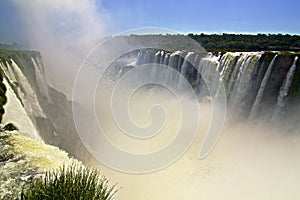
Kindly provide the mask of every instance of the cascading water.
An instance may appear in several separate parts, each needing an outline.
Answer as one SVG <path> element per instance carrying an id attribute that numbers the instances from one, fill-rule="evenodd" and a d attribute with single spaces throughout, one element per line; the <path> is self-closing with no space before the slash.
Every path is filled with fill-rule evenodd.
<path id="1" fill-rule="evenodd" d="M 48 88 L 47 87 L 47 83 L 44 81 L 46 80 L 44 74 L 43 75 L 38 65 L 36 60 L 38 60 L 37 58 L 35 59 L 36 58 L 31 58 L 32 61 L 34 66 L 36 79 L 37 79 L 38 86 L 43 95 L 45 96 L 48 101 L 52 101 L 51 100 L 49 96 Z"/>
<path id="2" fill-rule="evenodd" d="M 25 109 L 16 95 L 16 94 L 11 87 L 7 80 L 4 77 L 3 82 L 7 89 L 7 93 L 6 94 L 7 98 L 7 102 L 4 107 L 6 111 L 3 117 L 2 122 L 2 123 L 6 124 L 9 123 L 13 123 L 17 126 L 21 133 L 22 133 L 35 139 L 40 139 L 40 137 L 28 114 L 27 114 Z"/>
<path id="3" fill-rule="evenodd" d="M 258 185 L 255 191 L 260 191 L 261 186 L 267 185 L 281 179 L 282 183 L 271 187 L 266 187 L 267 193 L 274 190 L 278 191 L 284 185 L 286 190 L 298 185 L 294 183 L 289 185 L 290 181 L 299 179 L 298 174 L 292 174 L 300 167 L 298 162 L 284 168 L 286 176 L 282 176 L 282 163 L 289 163 L 289 158 L 298 158 L 299 146 L 296 140 L 291 146 L 292 151 L 281 152 L 277 147 L 282 145 L 282 140 L 271 141 L 263 135 L 256 134 L 255 141 L 251 136 L 255 127 L 250 127 L 248 131 L 231 128 L 227 131 L 236 135 L 222 138 L 223 144 L 217 146 L 212 155 L 207 160 L 199 161 L 196 147 L 190 149 L 193 153 L 188 153 L 167 169 L 151 174 L 146 174 L 142 177 L 120 174 L 112 181 L 120 183 L 124 188 L 125 193 L 131 193 L 123 199 L 144 199 L 170 199 L 178 194 L 182 198 L 194 199 L 200 197 L 217 195 L 213 199 L 220 199 L 214 188 L 223 188 L 222 194 L 235 194 L 236 188 L 244 194 L 236 196 L 241 197 L 246 194 L 252 199 L 258 199 L 249 192 L 249 186 L 253 187 L 254 182 Z M 232 111 L 244 115 L 246 119 L 251 111 L 259 111 L 267 95 L 269 95 L 268 84 L 275 79 L 285 77 L 284 80 L 278 81 L 279 86 L 274 86 L 276 100 L 271 107 L 276 108 L 272 110 L 273 116 L 283 115 L 289 105 L 289 100 L 292 88 L 294 96 L 297 96 L 298 89 L 296 75 L 299 68 L 299 56 L 292 54 L 285 56 L 278 53 L 250 52 L 228 52 L 224 54 L 220 54 L 177 51 L 169 52 L 158 50 L 149 49 L 137 52 L 136 65 L 130 64 L 123 69 L 119 67 L 116 72 L 121 76 L 127 71 L 144 64 L 153 63 L 164 65 L 174 69 L 187 79 L 197 94 L 200 101 L 209 99 L 213 100 L 218 94 L 221 81 L 224 85 L 227 93 L 228 105 Z M 88 153 L 81 151 L 75 129 L 69 128 L 73 125 L 67 120 L 72 120 L 72 112 L 64 96 L 48 86 L 44 78 L 44 70 L 41 66 L 39 58 L 32 56 L 25 62 L 19 62 L 22 56 L 0 62 L 4 77 L 3 82 L 7 89 L 6 95 L 8 100 L 5 106 L 6 113 L 3 118 L 4 123 L 9 123 L 14 116 L 18 115 L 20 119 L 14 118 L 14 122 L 22 132 L 34 138 L 42 136 L 45 141 L 56 144 L 74 154 L 78 152 L 83 153 L 77 156 L 89 164 L 90 158 Z M 154 68 L 141 75 L 153 78 L 157 78 L 178 88 L 183 84 L 177 73 L 173 73 L 170 69 L 166 74 L 159 68 Z M 56 159 L 62 162 L 68 158 L 64 152 L 50 152 L 58 157 L 44 160 L 41 163 L 56 163 L 51 159 Z M 21 139 L 18 143 L 27 144 L 25 151 L 29 150 L 38 153 L 45 145 L 33 146 L 27 140 Z M 149 99 L 149 95 L 141 96 L 137 95 L 137 101 L 143 106 Z M 287 60 L 285 70 L 280 71 L 280 77 L 276 75 L 279 63 Z M 30 153 L 34 160 L 47 156 L 48 149 L 40 155 L 34 156 Z M 114 177 L 116 173 L 112 172 L 101 166 L 106 175 Z M 14 160 L 10 160 L 1 173 L 8 171 L 9 166 L 13 166 Z M 260 177 L 270 177 L 269 183 L 255 178 L 256 174 Z M 246 185 L 234 184 L 241 180 L 245 180 Z M 273 155 L 279 156 L 281 160 L 270 159 Z M 294 199 L 291 191 L 286 199 Z M 140 109 L 136 109 L 138 119 L 144 115 L 139 115 Z M 14 165 L 14 174 L 19 170 L 18 166 Z M 154 193 L 147 188 L 154 188 L 158 191 Z M 208 91 L 207 84 L 212 85 L 212 90 Z M 174 124 L 170 124 L 170 129 L 173 133 Z M 285 157 L 287 152 L 294 157 Z M 259 151 L 252 151 L 254 145 Z M 32 66 L 23 66 L 24 63 L 28 63 Z M 272 142 L 268 147 L 265 141 Z M 195 144 L 200 144 L 201 137 Z M 220 179 L 228 180 L 228 182 L 219 181 Z M 14 110 L 19 114 L 7 111 Z M 207 115 L 203 116 L 208 120 L 209 114 Z M 152 93 L 158 95 L 154 89 Z M 172 187 L 166 189 L 162 186 Z M 171 117 L 176 117 L 173 112 Z M 263 132 L 256 129 L 257 133 Z M 165 102 L 170 103 L 168 98 Z M 103 118 L 107 117 L 104 112 Z M 253 116 L 259 117 L 258 113 Z M 137 187 L 134 191 L 129 190 Z M 75 135 L 69 133 L 74 131 Z M 26 179 L 27 175 L 21 177 Z M 135 193 L 141 191 L 139 195 Z M 217 72 L 218 76 L 214 76 Z M 281 166 L 277 168 L 273 166 Z M 171 186 L 174 182 L 175 186 Z"/>
<path id="4" fill-rule="evenodd" d="M 176 70 L 189 81 L 194 88 L 200 99 L 206 96 L 214 97 L 218 92 L 219 80 L 224 84 L 226 91 L 229 109 L 239 115 L 243 115 L 245 118 L 254 119 L 259 116 L 259 112 L 261 102 L 264 97 L 264 92 L 271 75 L 275 61 L 282 58 L 278 53 L 273 53 L 273 57 L 269 62 L 265 71 L 264 69 L 267 62 L 268 55 L 263 52 L 228 52 L 222 55 L 221 54 L 215 55 L 211 53 L 204 55 L 192 52 L 177 51 L 169 54 L 159 50 L 142 50 L 137 55 L 137 66 L 140 65 L 150 63 L 163 64 Z M 295 71 L 298 58 L 297 55 L 289 71 L 286 75 L 286 79 L 282 85 L 280 91 L 278 89 L 278 99 L 276 108 L 273 113 L 277 113 L 283 108 L 287 98 L 289 87 L 293 79 L 293 75 Z M 172 73 L 161 75 L 154 67 L 150 76 L 159 76 L 167 83 L 177 85 L 177 88 L 181 88 L 177 73 Z M 212 85 L 213 91 L 207 91 L 207 84 Z M 197 63 L 196 66 L 192 66 L 191 63 Z M 220 76 L 213 76 L 216 72 Z"/>
<path id="5" fill-rule="evenodd" d="M 236 79 L 233 90 L 231 93 L 229 103 L 231 110 L 235 110 L 238 114 L 241 114 L 248 111 L 248 105 L 252 103 L 250 102 L 249 101 L 249 94 L 251 94 L 252 84 L 253 78 L 256 74 L 255 73 L 255 68 L 258 67 L 258 62 L 261 56 L 262 55 L 255 53 L 253 54 L 249 53 L 251 54 L 247 55 L 244 61 L 240 67 L 238 75 Z M 240 59 L 243 58 L 242 56 Z"/>
<path id="6" fill-rule="evenodd" d="M 274 111 L 273 118 L 274 119 L 278 119 L 278 116 L 279 118 L 282 113 L 283 115 L 284 110 L 287 105 L 287 99 L 289 91 L 296 69 L 296 65 L 298 60 L 298 56 L 295 56 L 295 58 L 291 67 L 286 75 L 285 79 L 282 86 L 281 86 L 277 100 L 277 104 Z"/>
<path id="7" fill-rule="evenodd" d="M 45 115 L 41 107 L 36 95 L 35 91 L 33 90 L 26 77 L 15 62 L 15 61 L 11 59 L 12 64 L 11 65 L 13 71 L 16 76 L 18 83 L 21 88 L 21 92 L 22 91 L 20 95 L 22 100 L 23 98 L 24 100 L 24 105 L 26 110 L 27 110 L 35 116 L 39 117 L 45 117 Z"/>
<path id="8" fill-rule="evenodd" d="M 142 176 L 120 175 L 102 165 L 99 165 L 109 177 L 115 177 L 115 181 L 120 181 L 127 188 L 135 188 L 134 192 L 125 190 L 120 196 L 125 199 L 171 199 L 175 198 L 186 199 L 281 199 L 292 199 L 299 196 L 297 192 L 299 173 L 297 173 L 300 163 L 297 159 L 300 151 L 299 141 L 299 125 L 284 126 L 281 119 L 275 121 L 283 127 L 277 128 L 272 122 L 264 119 L 271 120 L 275 106 L 289 107 L 292 94 L 299 97 L 299 58 L 297 53 L 280 54 L 280 52 L 229 52 L 222 54 L 177 51 L 173 52 L 168 52 L 152 49 L 147 49 L 136 52 L 137 58 L 136 66 L 132 66 L 132 73 L 144 64 L 151 69 L 147 69 L 144 73 L 134 77 L 139 81 L 145 77 L 151 80 L 160 80 L 167 85 L 168 89 L 172 90 L 172 86 L 180 88 L 182 83 L 178 74 L 185 77 L 197 94 L 197 104 L 201 108 L 199 113 L 204 117 L 203 121 L 211 119 L 210 107 L 219 94 L 221 81 L 224 85 L 226 92 L 230 118 L 226 123 L 219 141 L 209 156 L 202 160 L 198 158 L 200 145 L 205 139 L 205 127 L 199 125 L 198 137 L 185 155 L 170 166 L 155 173 L 143 174 Z M 131 95 L 136 97 L 127 102 L 139 102 L 128 108 L 128 111 L 132 116 L 137 115 L 135 122 L 144 118 L 145 112 L 148 120 L 147 109 L 140 108 L 139 104 L 146 105 L 151 98 L 149 94 L 153 94 L 156 90 L 146 86 L 142 94 L 129 89 Z M 122 133 L 113 135 L 117 146 L 126 139 Z M 124 149 L 133 152 L 136 146 L 130 142 L 124 144 Z M 174 69 L 162 72 L 162 70 L 152 63 Z M 164 93 L 158 90 L 155 99 L 162 97 Z M 108 136 L 111 132 L 116 133 L 119 129 L 113 130 L 107 129 Z M 102 124 L 114 126 L 109 120 Z M 121 98 L 117 98 L 120 105 L 125 100 Z M 192 121 L 193 117 L 188 117 L 183 120 Z M 175 110 L 171 110 L 172 116 L 177 114 Z M 184 101 L 183 104 L 190 105 L 190 101 Z M 165 101 L 173 103 L 170 97 Z M 174 123 L 170 127 L 175 127 L 179 123 Z M 264 109 L 267 103 L 269 103 L 268 109 Z M 255 121 L 246 121 L 253 117 Z M 158 117 L 150 116 L 157 121 Z M 101 118 L 109 117 L 101 114 Z M 189 134 L 189 131 L 184 131 L 184 134 Z M 208 92 L 208 85 L 212 86 Z M 103 113 L 110 111 L 103 109 Z M 216 193 L 216 188 L 221 191 Z M 122 91 L 126 91 L 126 85 Z M 118 107 L 117 112 L 122 109 Z M 211 127 L 215 125 L 208 123 Z M 250 116 L 251 109 L 253 116 Z M 173 73 L 176 69 L 177 73 Z"/>
<path id="9" fill-rule="evenodd" d="M 85 152 L 78 146 L 79 140 L 76 136 L 76 132 L 72 120 L 71 104 L 67 100 L 65 96 L 49 86 L 45 78 L 40 55 L 38 52 L 27 51 L 21 51 L 14 54 L 4 52 L 4 56 L 0 57 L 0 68 L 2 81 L 1 92 L 1 112 L 3 112 L 0 130 L 0 166 L 0 199 L 20 199 L 20 193 L 24 185 L 28 184 L 33 178 L 41 176 L 49 169 L 55 169 L 65 164 L 70 164 L 77 161 L 68 157 L 68 153 L 75 155 L 77 150 L 81 153 Z M 49 144 L 53 144 L 63 149 L 68 149 L 67 153 L 53 146 L 46 145 L 44 141 Z M 11 131 L 12 128 L 18 130 Z"/>
<path id="10" fill-rule="evenodd" d="M 267 82 L 268 82 L 272 69 L 274 65 L 274 63 L 278 55 L 275 55 L 271 62 L 270 63 L 262 81 L 259 89 L 253 106 L 251 110 L 250 117 L 248 118 L 253 119 L 255 119 L 256 115 L 257 116 L 261 100 L 263 96 Z"/>

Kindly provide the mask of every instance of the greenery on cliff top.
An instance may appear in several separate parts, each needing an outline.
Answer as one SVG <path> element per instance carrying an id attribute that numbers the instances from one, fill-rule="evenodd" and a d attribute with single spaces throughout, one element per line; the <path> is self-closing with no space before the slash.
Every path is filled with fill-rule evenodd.
<path id="1" fill-rule="evenodd" d="M 0 49 L 5 50 L 22 50 L 27 49 L 29 48 L 25 45 L 20 44 L 13 42 L 15 43 L 7 44 L 0 44 Z"/>
<path id="2" fill-rule="evenodd" d="M 128 38 L 136 40 L 143 44 L 147 41 L 153 44 L 157 43 L 165 47 L 169 50 L 175 50 L 171 48 L 175 45 L 183 49 L 193 49 L 193 44 L 185 37 L 189 37 L 193 39 L 203 47 L 207 51 L 217 52 L 222 51 L 222 52 L 231 51 L 300 51 L 300 35 L 278 34 L 259 34 L 255 35 L 245 34 L 205 34 L 203 33 L 199 34 L 195 34 L 191 33 L 187 35 L 176 34 L 178 35 L 169 35 L 171 34 L 164 35 L 160 34 L 158 35 L 130 35 Z"/>
<path id="3" fill-rule="evenodd" d="M 219 51 L 225 52 L 226 51 L 300 51 L 300 35 L 280 34 L 264 34 L 260 33 L 255 35 L 253 34 L 230 34 L 226 33 L 220 34 L 206 34 L 202 33 L 200 34 L 190 33 L 186 35 L 180 34 L 168 34 L 164 35 L 160 34 L 150 35 L 130 35 L 129 37 L 138 41 L 142 45 L 147 41 L 153 44 L 157 43 L 165 47 L 170 51 L 175 50 L 186 49 L 190 49 L 192 45 L 186 37 L 192 38 L 208 51 L 218 52 Z M 24 50 L 24 45 L 21 45 L 14 43 L 10 44 L 0 44 L 0 58 L 3 53 L 9 51 L 13 53 L 20 52 L 29 52 Z M 173 50 L 174 44 L 179 48 Z"/>
<path id="4" fill-rule="evenodd" d="M 188 34 L 188 36 L 200 43 L 204 48 L 208 50 L 212 50 L 217 49 L 221 51 L 259 51 L 266 50 L 287 51 L 300 51 L 300 35 L 278 34 L 259 34 L 255 35 L 237 34 L 225 34 L 220 35 L 216 34 L 209 35 L 203 34 Z"/>
<path id="5" fill-rule="evenodd" d="M 2 122 L 2 118 L 4 114 L 5 110 L 4 109 L 4 105 L 5 105 L 7 101 L 6 92 L 7 89 L 3 82 L 4 75 L 2 71 L 2 69 L 0 69 L 0 123 Z"/>
<path id="6" fill-rule="evenodd" d="M 1 50 L 0 48 L 0 62 L 1 62 L 5 61 L 10 62 L 10 59 L 15 57 L 18 56 L 27 55 L 25 56 L 33 57 L 37 55 L 41 55 L 40 54 L 38 51 L 24 50 Z"/>

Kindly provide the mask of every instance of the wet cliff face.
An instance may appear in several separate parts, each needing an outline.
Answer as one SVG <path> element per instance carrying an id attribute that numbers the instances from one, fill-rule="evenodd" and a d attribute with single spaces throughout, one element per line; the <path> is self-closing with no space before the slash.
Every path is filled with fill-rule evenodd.
<path id="1" fill-rule="evenodd" d="M 45 72 L 41 56 L 39 52 L 29 51 L 4 51 L 0 53 L 1 63 L 0 61 L 2 79 L 1 92 L 6 95 L 2 95 L 1 102 L 5 103 L 4 108 L 3 106 L 4 112 L 2 124 L 11 123 L 16 125 L 21 133 L 29 136 L 33 138 L 42 138 L 46 143 L 55 145 L 67 151 L 72 155 L 76 155 L 76 152 L 82 152 L 80 141 L 78 138 L 74 124 L 72 114 L 72 106 L 71 102 L 67 100 L 66 96 L 62 93 L 56 90 L 47 83 L 45 76 Z M 7 103 L 5 100 L 7 97 Z"/>

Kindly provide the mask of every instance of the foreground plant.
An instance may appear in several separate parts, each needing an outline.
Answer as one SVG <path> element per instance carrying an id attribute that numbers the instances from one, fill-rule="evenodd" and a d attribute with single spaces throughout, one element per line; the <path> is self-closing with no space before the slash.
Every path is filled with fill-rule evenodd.
<path id="1" fill-rule="evenodd" d="M 115 185 L 110 187 L 108 183 L 108 179 L 102 176 L 100 176 L 98 171 L 87 168 L 73 164 L 68 167 L 64 166 L 57 171 L 51 171 L 47 172 L 45 176 L 35 180 L 29 188 L 23 190 L 21 194 L 21 200 L 39 200 L 41 199 L 46 200 L 54 199 L 75 200 L 113 200 L 116 192 Z"/>

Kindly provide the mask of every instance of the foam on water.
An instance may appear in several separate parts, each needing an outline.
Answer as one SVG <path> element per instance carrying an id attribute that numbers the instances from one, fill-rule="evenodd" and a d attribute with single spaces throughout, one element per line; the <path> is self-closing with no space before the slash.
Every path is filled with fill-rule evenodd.
<path id="1" fill-rule="evenodd" d="M 69 165 L 74 162 L 80 163 L 77 161 L 69 158 L 67 153 L 60 150 L 56 147 L 45 144 L 42 140 L 35 140 L 25 136 L 15 131 L 12 132 L 0 132 L 0 145 L 1 158 L 6 155 L 6 158 L 0 162 L 1 165 L 0 170 L 0 199 L 14 199 L 19 196 L 23 186 L 27 184 L 32 181 L 32 179 L 42 176 L 48 170 L 54 170 L 64 165 Z"/>

